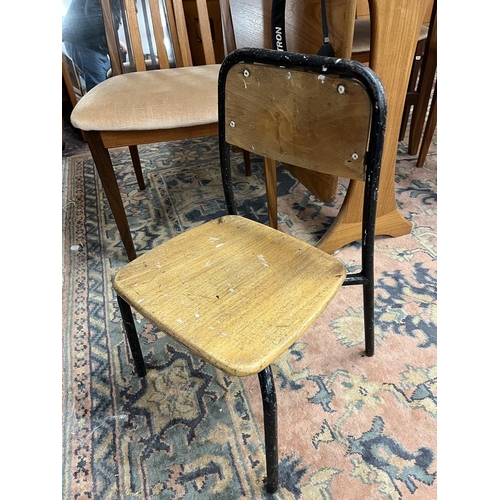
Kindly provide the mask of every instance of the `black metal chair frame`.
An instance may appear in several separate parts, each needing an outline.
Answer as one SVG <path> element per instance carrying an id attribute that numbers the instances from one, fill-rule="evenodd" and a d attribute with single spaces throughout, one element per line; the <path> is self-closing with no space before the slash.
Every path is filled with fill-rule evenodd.
<path id="1" fill-rule="evenodd" d="M 230 144 L 226 142 L 225 123 L 225 83 L 229 70 L 235 65 L 241 63 L 251 63 L 272 65 L 286 69 L 300 69 L 325 75 L 332 74 L 355 79 L 364 87 L 372 106 L 368 151 L 365 157 L 366 169 L 362 229 L 362 261 L 361 270 L 357 273 L 347 275 L 343 285 L 362 285 L 364 309 L 366 356 L 374 356 L 374 248 L 376 209 L 381 161 L 386 123 L 387 106 L 385 92 L 381 82 L 372 70 L 355 61 L 314 55 L 299 54 L 263 49 L 238 49 L 227 56 L 222 64 L 219 76 L 219 143 L 223 189 L 229 215 L 236 215 L 236 205 L 232 188 L 230 158 Z M 266 489 L 271 493 L 276 492 L 279 485 L 278 468 L 277 407 L 275 386 L 270 365 L 258 373 L 263 404 L 267 477 Z M 130 305 L 118 295 L 118 302 L 130 348 L 138 376 L 142 377 L 147 374 Z"/>

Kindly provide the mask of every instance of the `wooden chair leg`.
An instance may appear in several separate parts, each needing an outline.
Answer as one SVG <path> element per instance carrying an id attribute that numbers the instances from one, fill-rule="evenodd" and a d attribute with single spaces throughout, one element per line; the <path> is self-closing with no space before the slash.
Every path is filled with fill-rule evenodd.
<path id="1" fill-rule="evenodd" d="M 436 82 L 433 95 L 428 117 L 427 120 L 419 153 L 417 161 L 417 167 L 423 167 L 428 151 L 431 142 L 436 128 L 437 122 L 437 82 Z"/>
<path id="2" fill-rule="evenodd" d="M 145 189 L 145 184 L 139 156 L 138 149 L 137 145 L 129 146 L 129 149 L 136 177 L 140 191 Z"/>
<path id="3" fill-rule="evenodd" d="M 278 468 L 278 450 L 277 427 L 277 406 L 274 382 L 270 366 L 267 366 L 265 369 L 258 373 L 262 397 L 264 416 L 265 444 L 267 477 L 267 482 L 266 487 L 269 493 L 273 493 L 277 491 L 279 485 Z"/>
<path id="4" fill-rule="evenodd" d="M 233 152 L 242 152 L 244 161 L 245 171 L 245 175 L 247 176 L 251 176 L 251 165 L 250 156 L 249 152 L 243 149 L 233 145 L 231 149 L 232 149 Z"/>
<path id="5" fill-rule="evenodd" d="M 244 150 L 243 151 L 244 162 L 245 168 L 245 174 L 246 176 L 250 176 L 252 175 L 251 168 L 250 155 L 248 151 Z"/>
<path id="6" fill-rule="evenodd" d="M 127 254 L 130 261 L 136 258 L 136 252 L 122 200 L 109 153 L 109 152 L 104 146 L 99 132 L 92 131 L 86 133 L 87 141 L 97 170 L 114 218 Z"/>
<path id="7" fill-rule="evenodd" d="M 417 43 L 415 55 L 408 86 L 408 92 L 404 107 L 400 129 L 399 141 L 403 140 L 405 136 L 412 105 L 416 102 L 417 98 L 415 94 L 418 80 L 418 75 L 421 67 L 424 48 L 426 40 L 422 40 Z"/>
<path id="8" fill-rule="evenodd" d="M 275 229 L 278 229 L 277 218 L 277 180 L 276 161 L 265 157 L 264 162 L 265 179 L 269 221 L 269 226 Z"/>
<path id="9" fill-rule="evenodd" d="M 146 374 L 146 369 L 137 333 L 131 308 L 129 304 L 118 295 L 117 299 L 128 342 L 132 355 L 137 373 L 139 377 L 144 377 Z"/>
<path id="10" fill-rule="evenodd" d="M 418 87 L 418 101 L 413 110 L 410 127 L 410 131 L 408 143 L 408 154 L 413 155 L 417 154 L 421 140 L 433 85 L 436 73 L 437 65 L 437 20 L 436 3 L 434 3 L 433 9 L 430 21 L 429 30 L 425 51 L 422 62 Z"/>

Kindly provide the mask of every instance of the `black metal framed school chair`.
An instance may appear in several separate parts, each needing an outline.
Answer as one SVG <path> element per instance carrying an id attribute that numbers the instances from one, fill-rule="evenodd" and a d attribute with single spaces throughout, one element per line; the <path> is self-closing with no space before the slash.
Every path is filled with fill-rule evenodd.
<path id="1" fill-rule="evenodd" d="M 378 185 L 386 116 L 386 101 L 382 84 L 372 70 L 355 61 L 261 49 L 239 49 L 230 54 L 222 64 L 218 81 L 220 154 L 223 185 L 229 215 L 210 221 L 175 237 L 144 254 L 121 269 L 114 278 L 114 285 L 138 376 L 146 376 L 146 371 L 131 307 L 193 353 L 227 374 L 242 377 L 258 373 L 263 400 L 268 492 L 278 489 L 278 439 L 276 394 L 270 365 L 302 335 L 331 301 L 342 285 L 362 284 L 364 294 L 366 354 L 374 354 L 374 232 Z M 365 186 L 361 270 L 355 274 L 347 274 L 344 264 L 335 257 L 278 230 L 238 215 L 232 187 L 230 164 L 230 146 L 237 146 L 264 156 L 319 171 L 363 181 Z"/>

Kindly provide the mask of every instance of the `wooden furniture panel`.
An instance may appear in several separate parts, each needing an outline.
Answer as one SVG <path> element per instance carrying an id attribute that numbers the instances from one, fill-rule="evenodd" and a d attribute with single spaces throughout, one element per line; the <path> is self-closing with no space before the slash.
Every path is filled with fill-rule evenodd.
<path id="1" fill-rule="evenodd" d="M 303 167 L 316 172 L 364 180 L 365 176 L 365 152 L 367 147 L 371 109 L 369 100 L 357 81 L 326 75 L 313 75 L 300 71 L 290 71 L 280 79 L 276 79 L 273 68 L 255 65 L 248 71 L 245 64 L 233 68 L 227 80 L 226 94 L 230 100 L 226 108 L 227 121 L 232 125 L 226 127 L 227 141 L 249 151 L 258 151 L 262 155 L 281 162 Z M 255 94 L 256 101 L 246 97 L 249 85 L 267 89 L 265 93 Z M 330 131 L 327 136 L 323 131 L 326 127 Z M 275 120 L 274 116 L 280 116 L 279 122 Z"/>
<path id="2" fill-rule="evenodd" d="M 62 84 L 63 102 L 70 102 L 72 109 L 85 93 L 85 89 L 82 85 L 81 78 L 81 70 L 76 66 L 71 58 L 63 52 L 62 55 Z"/>
<path id="3" fill-rule="evenodd" d="M 317 0 L 287 0 L 285 15 L 287 51 L 309 54 L 316 54 L 323 42 L 321 27 L 321 2 Z M 271 48 L 271 1 L 255 0 L 229 0 L 236 48 L 248 47 Z M 327 13 L 331 30 L 331 42 L 335 50 L 337 57 L 350 57 L 354 27 L 354 19 L 355 7 L 354 0 L 326 0 Z"/>
<path id="4" fill-rule="evenodd" d="M 199 17 L 196 5 L 196 0 L 183 0 L 188 35 L 193 65 L 201 65 L 205 64 L 205 57 L 202 44 Z M 215 59 L 217 63 L 221 63 L 225 56 L 224 44 L 221 17 L 221 12 L 218 0 L 208 0 L 207 5 L 210 25 L 210 29 L 215 55 Z"/>
<path id="5" fill-rule="evenodd" d="M 369 7 L 368 0 L 357 0 L 356 5 L 356 18 L 359 19 L 365 19 L 370 17 Z"/>

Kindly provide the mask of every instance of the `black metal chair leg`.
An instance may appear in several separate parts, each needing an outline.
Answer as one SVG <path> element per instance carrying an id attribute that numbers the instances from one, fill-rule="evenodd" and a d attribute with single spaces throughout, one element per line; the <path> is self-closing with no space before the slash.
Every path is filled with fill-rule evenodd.
<path id="1" fill-rule="evenodd" d="M 137 333 L 131 308 L 129 304 L 119 296 L 117 296 L 118 302 L 128 341 L 138 376 L 143 378 L 146 374 L 146 369 Z"/>
<path id="2" fill-rule="evenodd" d="M 365 343 L 365 352 L 366 356 L 371 357 L 374 355 L 375 342 L 374 325 L 374 289 L 373 282 L 367 281 L 369 282 L 363 284 L 364 317 Z"/>
<path id="3" fill-rule="evenodd" d="M 276 492 L 279 484 L 278 477 L 278 451 L 277 428 L 277 411 L 276 396 L 274 382 L 270 366 L 258 373 L 262 396 L 264 415 L 264 422 L 266 454 L 267 480 L 267 490 L 271 493 Z"/>

